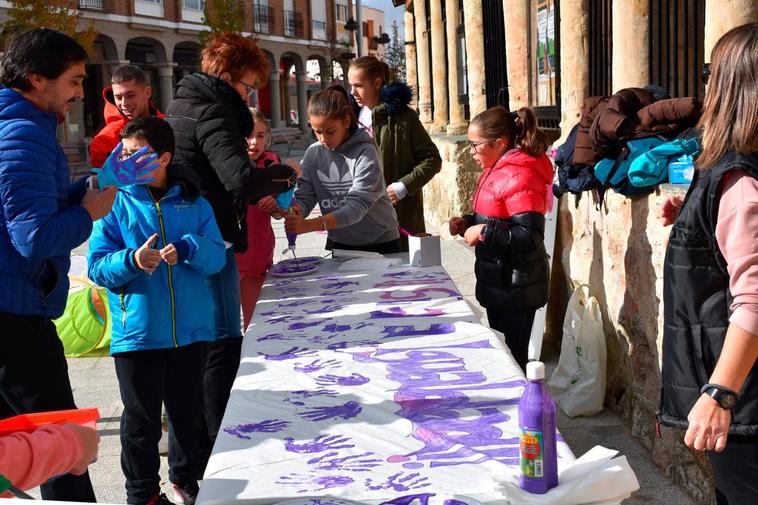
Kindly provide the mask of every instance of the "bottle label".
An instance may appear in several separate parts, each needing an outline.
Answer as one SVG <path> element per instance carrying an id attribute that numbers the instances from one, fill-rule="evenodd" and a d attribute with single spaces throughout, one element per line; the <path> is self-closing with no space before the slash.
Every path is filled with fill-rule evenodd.
<path id="1" fill-rule="evenodd" d="M 534 431 L 522 428 L 520 439 L 520 463 L 522 475 L 526 477 L 538 478 L 544 476 L 544 452 L 543 433 L 540 431 Z"/>

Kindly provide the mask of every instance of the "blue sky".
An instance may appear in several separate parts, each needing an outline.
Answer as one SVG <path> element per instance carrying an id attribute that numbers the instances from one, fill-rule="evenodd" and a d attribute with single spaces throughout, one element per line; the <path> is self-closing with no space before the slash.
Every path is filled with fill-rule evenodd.
<path id="1" fill-rule="evenodd" d="M 391 0 L 362 0 L 363 5 L 374 8 L 380 9 L 385 12 L 385 31 L 392 37 L 391 29 L 393 21 L 397 21 L 401 39 L 403 39 L 404 23 L 404 17 L 405 8 L 403 4 L 399 7 L 394 7 Z"/>

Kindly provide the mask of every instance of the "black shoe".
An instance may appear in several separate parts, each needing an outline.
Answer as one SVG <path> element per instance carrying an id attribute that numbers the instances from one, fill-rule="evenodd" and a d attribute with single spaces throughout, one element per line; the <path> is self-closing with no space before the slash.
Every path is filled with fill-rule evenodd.
<path id="1" fill-rule="evenodd" d="M 175 505 L 168 498 L 164 493 L 159 493 L 148 501 L 146 505 Z"/>
<path id="2" fill-rule="evenodd" d="M 177 504 L 182 505 L 194 505 L 199 489 L 198 483 L 194 482 L 183 486 L 179 486 L 175 484 L 171 484 L 174 494 L 174 498 Z"/>

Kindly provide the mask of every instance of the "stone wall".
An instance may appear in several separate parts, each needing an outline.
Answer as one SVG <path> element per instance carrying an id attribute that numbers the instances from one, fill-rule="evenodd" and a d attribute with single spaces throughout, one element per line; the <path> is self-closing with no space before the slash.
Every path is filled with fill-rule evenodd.
<path id="1" fill-rule="evenodd" d="M 438 233 L 445 238 L 449 238 L 447 222 L 451 216 L 458 216 L 472 212 L 472 199 L 481 170 L 470 155 L 467 136 L 453 136 L 441 134 L 430 136 L 439 150 L 443 162 L 441 171 L 424 188 L 424 207 L 426 220 L 434 226 L 429 232 Z"/>
<path id="2" fill-rule="evenodd" d="M 661 225 L 656 216 L 661 203 L 672 194 L 685 192 L 682 186 L 663 185 L 656 193 L 647 196 L 627 198 L 610 191 L 606 194 L 604 207 L 598 210 L 591 194 L 585 193 L 577 203 L 574 195 L 566 195 L 559 201 L 558 242 L 556 246 L 546 342 L 550 354 L 557 352 L 566 303 L 572 287 L 578 283 L 589 284 L 591 294 L 597 298 L 602 311 L 608 351 L 606 405 L 620 413 L 630 425 L 632 432 L 651 453 L 652 459 L 673 481 L 682 486 L 701 504 L 712 502 L 712 477 L 706 457 L 689 449 L 682 443 L 683 432 L 662 427 L 662 438 L 656 438 L 655 416 L 658 406 L 661 376 L 663 258 L 670 228 Z"/>

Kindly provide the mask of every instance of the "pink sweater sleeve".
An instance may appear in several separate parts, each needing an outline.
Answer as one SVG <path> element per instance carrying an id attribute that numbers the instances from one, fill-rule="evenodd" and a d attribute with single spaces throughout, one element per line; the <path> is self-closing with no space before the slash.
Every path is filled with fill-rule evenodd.
<path id="1" fill-rule="evenodd" d="M 69 473 L 80 460 L 83 453 L 82 441 L 76 432 L 64 426 L 50 425 L 41 427 L 32 433 L 15 433 L 11 435 L 0 437 L 0 474 L 4 475 L 15 487 L 23 490 L 36 487 L 45 482 L 52 477 Z"/>
<path id="2" fill-rule="evenodd" d="M 723 183 L 716 228 L 716 236 L 719 247 L 726 261 L 730 280 L 730 290 L 733 297 L 731 323 L 754 335 L 758 335 L 758 181 L 741 171 L 732 171 L 725 176 Z"/>

